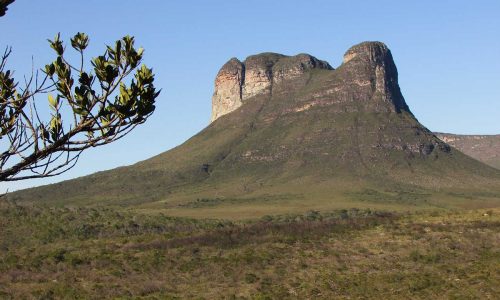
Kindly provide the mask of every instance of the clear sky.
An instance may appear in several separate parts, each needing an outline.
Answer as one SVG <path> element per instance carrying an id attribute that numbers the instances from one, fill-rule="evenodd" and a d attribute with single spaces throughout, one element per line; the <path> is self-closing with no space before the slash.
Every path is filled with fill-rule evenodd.
<path id="1" fill-rule="evenodd" d="M 431 130 L 467 134 L 500 134 L 500 1 L 423 0 L 419 1 L 338 1 L 332 0 L 310 1 L 242 1 L 88 0 L 84 1 L 52 0 L 37 1 L 17 0 L 0 20 L 0 47 L 12 46 L 14 51 L 8 67 L 15 70 L 18 80 L 30 71 L 33 57 L 35 67 L 42 67 L 55 58 L 46 41 L 60 31 L 66 41 L 77 32 L 86 32 L 91 38 L 90 56 L 102 54 L 104 46 L 127 34 L 134 35 L 138 44 L 145 48 L 145 62 L 155 70 L 157 86 L 163 88 L 155 113 L 147 122 L 121 141 L 85 152 L 77 166 L 69 172 L 55 178 L 0 184 L 0 191 L 11 190 L 59 181 L 144 160 L 178 145 L 205 127 L 210 117 L 214 78 L 220 67 L 231 57 L 243 58 L 261 52 L 276 52 L 290 55 L 308 53 L 325 60 L 335 67 L 341 63 L 343 54 L 350 46 L 366 40 L 384 41 L 392 51 L 399 71 L 400 85 L 407 102 L 418 119 Z M 47 103 L 43 96 L 39 101 Z"/>

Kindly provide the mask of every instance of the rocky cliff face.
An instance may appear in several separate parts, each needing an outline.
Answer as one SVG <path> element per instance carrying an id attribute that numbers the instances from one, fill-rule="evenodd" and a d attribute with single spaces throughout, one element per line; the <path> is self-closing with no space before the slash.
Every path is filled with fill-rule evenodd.
<path id="1" fill-rule="evenodd" d="M 242 91 L 245 73 L 244 65 L 236 58 L 232 58 L 219 71 L 215 80 L 215 91 L 212 98 L 212 112 L 211 121 L 213 121 L 219 117 L 236 109 L 242 105 Z"/>
<path id="2" fill-rule="evenodd" d="M 271 95 L 273 85 L 280 85 L 281 82 L 297 77 L 312 69 L 321 69 L 332 70 L 333 68 L 327 63 L 307 54 L 301 54 L 291 57 L 274 53 L 265 53 L 248 57 L 243 63 L 236 58 L 232 58 L 221 68 L 216 77 L 215 82 L 215 90 L 212 99 L 212 111 L 211 122 L 222 116 L 235 110 L 241 106 L 247 100 L 255 96 L 265 94 Z"/>
<path id="3" fill-rule="evenodd" d="M 307 54 L 301 54 L 291 57 L 273 53 L 264 53 L 248 57 L 243 63 L 234 57 L 221 68 L 215 82 L 215 91 L 212 101 L 212 122 L 220 117 L 236 110 L 245 103 L 264 99 L 265 104 L 260 115 L 266 115 L 265 119 L 270 122 L 286 115 L 317 109 L 324 109 L 332 114 L 355 113 L 405 113 L 413 116 L 400 90 L 398 83 L 398 73 L 391 52 L 386 45 L 380 42 L 364 42 L 352 47 L 345 53 L 342 65 L 336 70 L 327 63 Z M 413 129 L 415 135 L 423 137 L 410 142 L 395 136 L 380 137 L 369 146 L 385 149 L 397 149 L 419 154 L 429 155 L 436 150 L 449 153 L 449 146 L 433 136 L 425 127 L 415 125 Z M 312 71 L 321 72 L 323 79 L 307 92 L 297 92 L 314 82 Z M 281 103 L 276 103 L 277 99 L 283 99 Z M 362 123 L 366 120 L 361 120 L 357 123 Z M 378 131 L 384 131 L 383 127 Z"/>
<path id="4" fill-rule="evenodd" d="M 373 111 L 389 111 L 393 112 L 410 111 L 403 97 L 398 84 L 398 73 L 391 53 L 385 44 L 378 42 L 364 42 L 350 48 L 344 55 L 343 64 L 347 74 L 343 75 L 350 81 L 346 89 L 358 90 L 361 97 L 355 97 L 357 102 L 361 101 L 365 109 Z"/>
<path id="5" fill-rule="evenodd" d="M 273 88 L 280 89 L 281 83 L 292 80 L 313 69 L 328 70 L 335 70 L 326 62 L 318 59 L 308 54 L 300 54 L 292 57 L 274 53 L 264 53 L 248 57 L 243 63 L 236 58 L 230 59 L 219 71 L 215 80 L 215 91 L 212 98 L 212 109 L 211 122 L 237 109 L 246 101 L 257 95 L 271 95 Z M 311 106 L 321 104 L 321 98 L 329 94 L 336 94 L 337 102 L 349 102 L 354 104 L 346 109 L 358 110 L 361 103 L 365 109 L 373 111 L 388 111 L 399 112 L 403 110 L 409 112 L 409 109 L 399 89 L 397 70 L 390 51 L 382 42 L 365 42 L 352 47 L 345 53 L 342 67 L 346 82 L 337 82 L 337 86 L 332 86 L 321 94 L 315 95 L 317 102 L 313 102 Z M 353 90 L 357 90 L 357 94 L 348 93 Z"/>

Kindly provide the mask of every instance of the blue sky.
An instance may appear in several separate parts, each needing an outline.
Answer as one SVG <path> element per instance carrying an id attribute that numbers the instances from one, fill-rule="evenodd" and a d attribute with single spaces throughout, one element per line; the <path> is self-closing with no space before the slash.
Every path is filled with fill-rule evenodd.
<path id="1" fill-rule="evenodd" d="M 157 85 L 163 89 L 154 114 L 146 123 L 124 139 L 113 144 L 91 150 L 84 153 L 77 167 L 61 176 L 49 179 L 0 184 L 1 191 L 18 189 L 72 178 L 146 159 L 178 145 L 205 127 L 209 121 L 214 77 L 221 66 L 231 57 L 243 59 L 249 55 L 269 51 L 292 55 L 300 53 L 308 53 L 328 61 L 335 67 L 341 63 L 343 53 L 351 46 L 365 40 L 377 40 L 385 42 L 391 50 L 398 67 L 402 92 L 416 117 L 431 130 L 467 134 L 500 134 L 500 1 L 278 1 L 173 1 L 149 0 L 145 1 L 107 0 L 68 1 L 58 0 L 33 1 L 17 0 L 0 20 L 1 35 L 0 47 L 12 46 L 14 51 L 8 66 L 16 71 L 17 78 L 30 73 L 33 56 L 35 67 L 41 67 L 55 58 L 46 41 L 60 31 L 65 41 L 77 32 L 86 32 L 90 37 L 89 55 L 95 56 L 102 53 L 104 46 L 127 34 L 134 35 L 138 44 L 145 48 L 145 62 L 155 70 Z"/>

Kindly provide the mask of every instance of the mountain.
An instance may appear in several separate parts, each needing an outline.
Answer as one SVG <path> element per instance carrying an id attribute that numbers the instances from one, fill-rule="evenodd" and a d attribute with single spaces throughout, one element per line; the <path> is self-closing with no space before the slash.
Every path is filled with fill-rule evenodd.
<path id="1" fill-rule="evenodd" d="M 222 67 L 216 77 L 211 122 L 207 127 L 180 146 L 136 164 L 55 184 L 14 193 L 13 197 L 21 201 L 37 201 L 66 204 L 114 204 L 158 210 L 165 209 L 170 213 L 193 215 L 191 208 L 202 208 L 199 215 L 219 217 L 231 213 L 253 216 L 269 212 L 275 213 L 286 212 L 292 207 L 298 209 L 326 209 L 357 206 L 384 207 L 478 205 L 482 203 L 497 205 L 500 198 L 500 171 L 482 164 L 448 145 L 418 122 L 410 110 L 399 88 L 397 70 L 390 50 L 381 42 L 365 42 L 354 46 L 345 53 L 343 62 L 336 70 L 327 63 L 307 54 L 289 56 L 273 53 L 264 53 L 248 57 L 242 62 L 233 57 Z"/>
<path id="2" fill-rule="evenodd" d="M 444 133 L 435 133 L 439 138 L 453 147 L 470 156 L 495 168 L 500 169 L 500 135 L 460 135 Z"/>

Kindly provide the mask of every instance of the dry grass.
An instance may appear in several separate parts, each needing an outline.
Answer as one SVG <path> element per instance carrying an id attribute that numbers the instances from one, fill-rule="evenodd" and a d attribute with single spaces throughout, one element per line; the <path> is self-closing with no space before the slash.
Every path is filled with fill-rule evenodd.
<path id="1" fill-rule="evenodd" d="M 2 206 L 0 213 L 0 298 L 12 299 L 25 298 L 92 298 L 96 299 L 117 297 L 136 298 L 259 299 L 294 298 L 388 298 L 392 299 L 467 298 L 493 299 L 500 291 L 500 210 L 415 212 L 410 214 L 373 212 L 368 210 L 343 210 L 326 213 L 312 211 L 302 215 L 267 216 L 257 221 L 194 220 L 136 214 L 106 209 L 57 209 L 33 207 Z"/>

